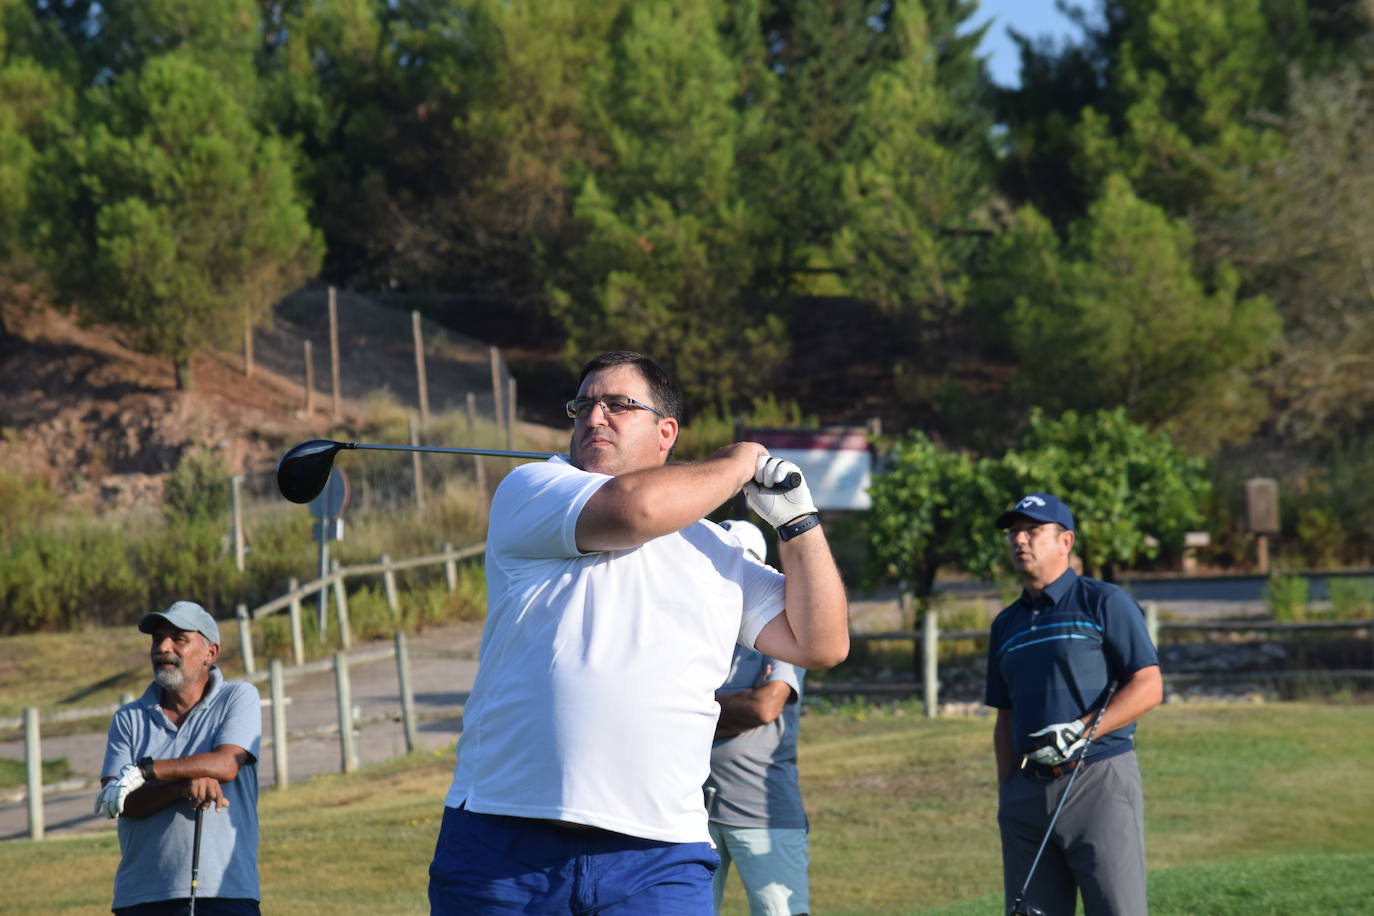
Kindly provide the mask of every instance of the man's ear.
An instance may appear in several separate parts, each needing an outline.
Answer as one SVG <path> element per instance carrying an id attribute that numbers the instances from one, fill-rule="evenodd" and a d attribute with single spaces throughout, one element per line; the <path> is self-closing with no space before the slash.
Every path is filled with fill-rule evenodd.
<path id="1" fill-rule="evenodd" d="M 1068 553 L 1072 554 L 1076 540 L 1076 535 L 1074 531 L 1067 530 L 1063 533 L 1067 536 L 1067 543 Z"/>
<path id="2" fill-rule="evenodd" d="M 675 444 L 679 433 L 678 421 L 673 417 L 659 419 L 660 445 L 660 451 L 665 454 L 671 451 Z"/>

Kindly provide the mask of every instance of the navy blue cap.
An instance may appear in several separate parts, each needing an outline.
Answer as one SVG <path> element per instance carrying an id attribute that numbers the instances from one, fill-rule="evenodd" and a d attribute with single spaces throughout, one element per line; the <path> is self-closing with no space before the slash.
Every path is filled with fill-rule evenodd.
<path id="1" fill-rule="evenodd" d="M 1018 517 L 1025 517 L 1038 522 L 1059 524 L 1069 531 L 1075 531 L 1074 517 L 1066 505 L 1053 495 L 1045 493 L 1031 493 L 1021 499 L 1010 509 L 1000 515 L 996 521 L 996 527 L 1003 529 L 1010 527 Z"/>

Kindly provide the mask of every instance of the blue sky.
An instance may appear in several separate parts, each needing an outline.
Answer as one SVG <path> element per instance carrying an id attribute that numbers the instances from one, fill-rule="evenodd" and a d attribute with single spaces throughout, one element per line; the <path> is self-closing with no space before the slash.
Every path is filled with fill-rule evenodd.
<path id="1" fill-rule="evenodd" d="M 988 59 L 988 68 L 993 81 L 1003 86 L 1013 86 L 1019 83 L 1020 58 L 1018 49 L 1007 34 L 1007 26 L 1033 37 L 1051 33 L 1057 38 L 1078 34 L 1077 27 L 1056 9 L 1055 0 L 979 0 L 977 13 L 970 22 L 975 27 L 991 19 L 996 20 L 984 38 L 982 52 Z M 1097 4 L 1091 1 L 1077 0 L 1077 4 L 1096 11 Z"/>

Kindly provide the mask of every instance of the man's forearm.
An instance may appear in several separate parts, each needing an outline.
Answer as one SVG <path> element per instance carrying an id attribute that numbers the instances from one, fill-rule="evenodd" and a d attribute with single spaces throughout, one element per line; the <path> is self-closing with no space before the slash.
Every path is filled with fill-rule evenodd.
<path id="1" fill-rule="evenodd" d="M 997 719 L 994 728 L 993 743 L 998 783 L 1004 783 L 1014 773 L 1016 764 L 1012 735 L 1012 714 L 1010 710 L 999 709 Z"/>
<path id="2" fill-rule="evenodd" d="M 758 648 L 766 654 L 808 668 L 827 668 L 842 662 L 849 652 L 848 605 L 844 587 L 821 526 L 817 526 L 787 541 L 779 541 L 779 553 L 785 576 L 784 605 L 785 630 L 772 621 L 760 635 Z M 765 637 L 771 644 L 776 638 L 777 644 L 764 647 Z"/>
<path id="3" fill-rule="evenodd" d="M 129 794 L 124 801 L 122 816 L 136 818 L 148 817 L 179 801 L 189 799 L 187 783 L 184 779 L 173 782 L 159 782 L 147 783 Z"/>
<path id="4" fill-rule="evenodd" d="M 589 499 L 578 520 L 577 543 L 583 551 L 629 549 L 693 524 L 736 495 L 752 477 L 756 454 L 763 450 L 756 446 L 752 449 L 730 448 L 704 461 L 642 469 L 619 475 L 607 482 Z"/>
<path id="5" fill-rule="evenodd" d="M 201 777 L 213 778 L 222 783 L 234 780 L 237 776 L 241 762 L 233 751 L 217 750 L 178 758 L 169 758 L 153 761 L 153 777 L 160 782 L 173 782 Z"/>
<path id="6" fill-rule="evenodd" d="M 1161 702 L 1163 693 L 1161 671 L 1158 664 L 1137 670 L 1118 690 L 1108 705 L 1097 733 L 1098 738 L 1132 723 Z M 1096 711 L 1084 719 L 1085 725 L 1090 726 Z"/>
<path id="7" fill-rule="evenodd" d="M 775 721 L 793 694 L 791 687 L 783 681 L 772 681 L 755 688 L 715 695 L 721 710 L 715 734 L 716 738 L 731 737 Z"/>

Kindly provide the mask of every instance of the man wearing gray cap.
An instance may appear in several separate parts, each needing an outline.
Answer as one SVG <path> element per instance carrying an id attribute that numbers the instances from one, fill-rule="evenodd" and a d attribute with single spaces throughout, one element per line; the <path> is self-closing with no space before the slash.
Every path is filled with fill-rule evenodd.
<path id="1" fill-rule="evenodd" d="M 138 629 L 150 635 L 154 681 L 140 698 L 119 708 L 112 721 L 95 811 L 117 819 L 121 858 L 115 877 L 113 911 L 120 916 L 156 916 L 186 912 L 192 895 L 201 916 L 239 916 L 259 913 L 257 785 L 257 759 L 261 735 L 261 706 L 258 691 L 249 683 L 227 683 L 216 665 L 220 644 L 219 629 L 212 616 L 195 602 L 177 601 L 165 610 L 145 614 Z M 197 812 L 208 812 L 199 841 L 198 874 L 193 895 L 192 878 Z"/>

